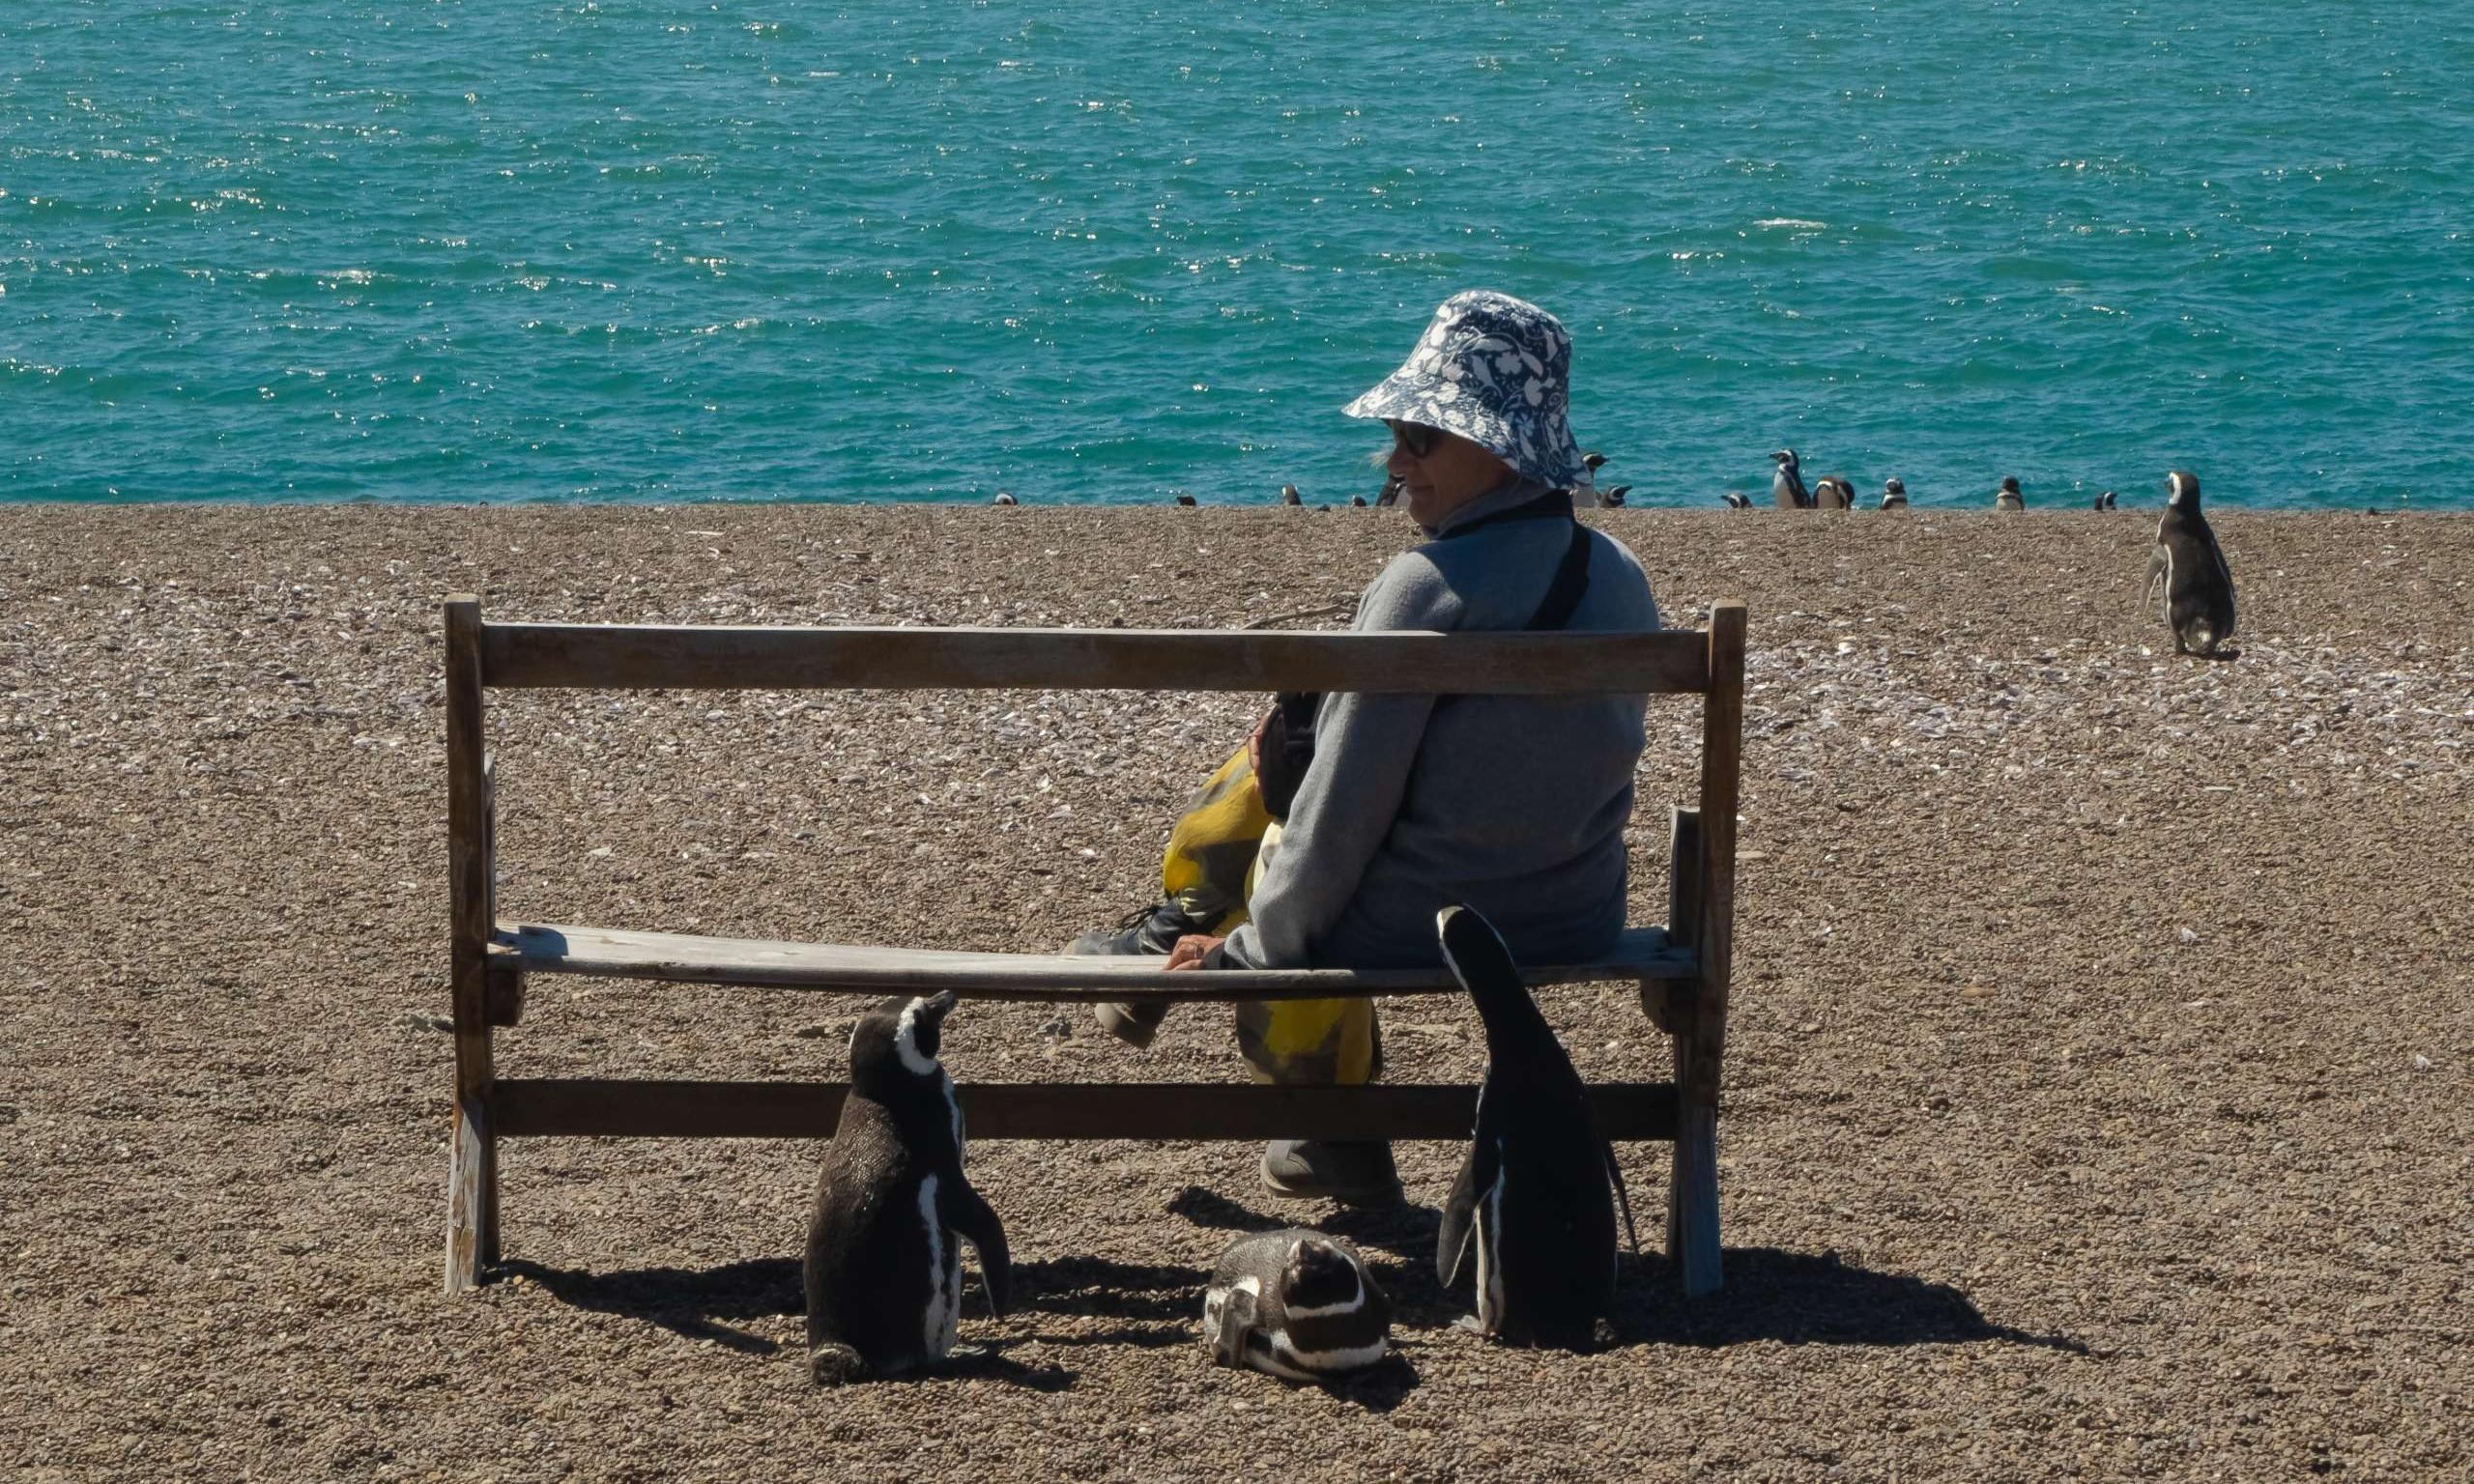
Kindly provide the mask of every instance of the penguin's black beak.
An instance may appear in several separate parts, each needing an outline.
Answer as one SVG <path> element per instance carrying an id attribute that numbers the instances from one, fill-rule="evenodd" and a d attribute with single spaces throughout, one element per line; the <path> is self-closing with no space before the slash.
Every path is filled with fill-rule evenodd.
<path id="1" fill-rule="evenodd" d="M 953 990 L 947 990 L 929 997 L 922 998 L 918 1003 L 922 1012 L 932 1024 L 940 1024 L 942 1019 L 954 1009 L 958 1002 L 958 996 Z"/>

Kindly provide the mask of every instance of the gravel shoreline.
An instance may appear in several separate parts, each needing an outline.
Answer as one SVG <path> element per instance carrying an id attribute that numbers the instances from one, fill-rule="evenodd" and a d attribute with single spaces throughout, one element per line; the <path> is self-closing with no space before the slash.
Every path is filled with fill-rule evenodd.
<path id="1" fill-rule="evenodd" d="M 495 616 L 612 621 L 1234 625 L 1347 600 L 1408 533 L 1393 512 L 1208 509 L 86 507 L 0 506 L 0 903 L 16 928 L 1 974 L 0 1460 L 18 1478 L 1294 1477 L 2433 1478 L 2474 1471 L 2467 1266 L 2474 1257 L 2474 518 L 2215 515 L 2243 596 L 2238 662 L 2184 661 L 2134 602 L 2155 512 L 1814 516 L 1622 510 L 1592 517 L 1640 554 L 1671 623 L 1737 595 L 1752 609 L 1738 980 L 1721 1142 L 1728 1291 L 1686 1306 L 1655 1254 L 1626 1264 L 1616 1345 L 1584 1356 L 1493 1350 L 1457 1329 L 1425 1264 L 1455 1148 L 1403 1146 L 1412 1211 L 1375 1219 L 1273 1201 L 1243 1146 L 979 1144 L 973 1174 L 1012 1234 L 1021 1312 L 963 1326 L 1000 1356 L 980 1374 L 821 1394 L 802 1382 L 797 1261 L 814 1145 L 559 1140 L 505 1148 L 507 1279 L 463 1301 L 439 1296 L 448 1099 L 438 600 L 477 589 Z M 1045 948 L 1142 899 L 1168 817 L 1254 705 L 1240 696 L 494 695 L 506 913 L 654 929 Z M 836 1076 L 854 1001 L 576 980 L 540 983 L 500 1057 L 515 1074 Z M 1195 1338 L 1202 1274 L 1237 1229 L 1297 1218 L 1353 1237 L 1398 1299 L 1399 1368 L 1332 1393 L 1211 1369 Z M 959 1077 L 1236 1077 L 1225 1019 L 1191 1015 L 1133 1054 L 1069 1009 L 967 1003 L 947 1026 Z M 1662 806 L 1688 797 L 1698 711 L 1657 704 L 1633 837 L 1639 915 L 1664 900 Z M 1585 1075 L 1662 1074 L 1629 997 L 1589 989 L 1548 1004 Z M 1438 998 L 1395 1006 L 1386 1042 L 1401 1077 L 1474 1077 L 1482 1045 L 1465 1008 Z M 1664 1146 L 1622 1151 L 1636 1210 L 1662 1210 Z"/>

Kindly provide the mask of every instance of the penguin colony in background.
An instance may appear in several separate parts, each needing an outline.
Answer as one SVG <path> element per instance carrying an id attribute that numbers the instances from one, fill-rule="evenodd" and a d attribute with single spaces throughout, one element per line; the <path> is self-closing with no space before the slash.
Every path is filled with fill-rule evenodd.
<path id="1" fill-rule="evenodd" d="M 810 1375 L 818 1384 L 839 1384 L 866 1377 L 899 1376 L 943 1360 L 954 1351 L 961 1306 L 959 1243 L 966 1240 L 977 1251 L 992 1314 L 1003 1314 L 1011 1268 L 1003 1226 L 964 1175 L 964 1124 L 951 1081 L 937 1060 L 941 1023 L 956 1002 L 951 990 L 932 997 L 886 1000 L 859 1019 L 849 1045 L 849 1086 L 817 1184 L 804 1261 Z"/>
<path id="2" fill-rule="evenodd" d="M 1852 510 L 1859 507 L 1855 484 L 1846 474 L 1826 475 L 1807 488 L 1802 478 L 1799 454 L 1795 448 L 1783 448 L 1769 455 L 1775 466 L 1771 488 L 1773 503 L 1777 508 Z M 1585 452 L 1586 477 L 1572 492 L 1576 502 L 1600 507 L 1624 507 L 1633 485 L 1624 484 L 1602 489 L 1595 482 L 1597 471 L 1610 462 L 1607 455 L 1595 449 Z M 2027 507 L 2021 482 L 2016 475 L 2004 475 L 1994 495 L 1994 508 L 2000 512 L 2023 512 Z M 1398 501 L 1402 481 L 1388 474 L 1372 501 L 1361 495 L 1351 496 L 1351 507 L 1390 507 Z M 1876 509 L 1908 510 L 1910 502 L 1903 479 L 1887 478 Z M 1722 504 L 1735 509 L 1756 508 L 1755 499 L 1732 489 L 1720 495 Z M 1284 506 L 1301 507 L 1307 505 L 1295 484 L 1282 484 L 1277 499 Z M 2100 512 L 2117 509 L 2115 493 L 2109 488 L 2092 498 L 2091 508 Z M 1014 494 L 999 490 L 991 503 L 1008 507 L 1019 503 Z M 1177 492 L 1172 500 L 1180 507 L 1197 506 L 1196 496 Z"/>

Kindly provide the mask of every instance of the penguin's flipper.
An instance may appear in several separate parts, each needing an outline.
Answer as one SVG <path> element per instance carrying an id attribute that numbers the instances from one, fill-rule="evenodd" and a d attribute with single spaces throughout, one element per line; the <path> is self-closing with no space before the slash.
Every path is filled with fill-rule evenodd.
<path id="1" fill-rule="evenodd" d="M 1211 1337 L 1215 1359 L 1219 1364 L 1232 1368 L 1245 1368 L 1249 1339 L 1256 1332 L 1257 1320 L 1256 1295 L 1244 1289 L 1232 1288 L 1225 1295 L 1219 1312 L 1219 1327 Z"/>
<path id="2" fill-rule="evenodd" d="M 1473 1148 L 1468 1157 L 1464 1159 L 1447 1198 L 1440 1221 L 1436 1258 L 1436 1271 L 1439 1282 L 1448 1289 L 1456 1283 L 1465 1264 L 1475 1227 L 1477 1149 Z"/>
<path id="3" fill-rule="evenodd" d="M 1610 1141 L 1600 1139 L 1600 1145 L 1605 1166 L 1620 1205 L 1631 1251 L 1636 1258 L 1640 1255 L 1640 1247 L 1627 1189 Z"/>
<path id="4" fill-rule="evenodd" d="M 1436 1263 L 1437 1278 L 1447 1289 L 1456 1283 L 1468 1267 L 1477 1238 L 1478 1211 L 1500 1180 L 1499 1141 L 1482 1137 L 1473 1137 L 1473 1144 L 1447 1199 L 1439 1231 Z"/>
<path id="5" fill-rule="evenodd" d="M 2143 611 L 2157 600 L 2160 585 L 2170 589 L 2172 563 L 2171 550 L 2160 541 L 2153 550 L 2141 603 Z"/>
<path id="6" fill-rule="evenodd" d="M 1005 1314 L 1010 1279 L 1010 1256 L 1001 1221 L 966 1180 L 958 1179 L 940 1186 L 940 1215 L 947 1227 L 970 1241 L 978 1256 L 993 1317 Z"/>

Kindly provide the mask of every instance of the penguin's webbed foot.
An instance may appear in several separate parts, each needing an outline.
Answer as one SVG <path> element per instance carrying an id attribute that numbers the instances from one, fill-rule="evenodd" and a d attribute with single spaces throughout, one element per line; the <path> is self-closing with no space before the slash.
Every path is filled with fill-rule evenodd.
<path id="1" fill-rule="evenodd" d="M 852 1347 L 835 1342 L 822 1342 L 812 1348 L 809 1357 L 810 1380 L 819 1386 L 837 1386 L 863 1379 L 869 1374 L 866 1362 Z"/>

